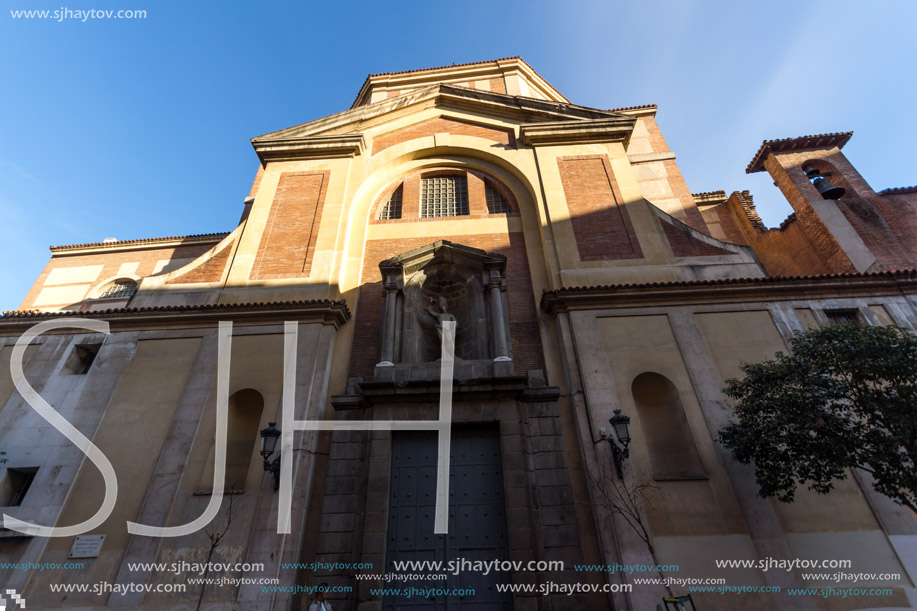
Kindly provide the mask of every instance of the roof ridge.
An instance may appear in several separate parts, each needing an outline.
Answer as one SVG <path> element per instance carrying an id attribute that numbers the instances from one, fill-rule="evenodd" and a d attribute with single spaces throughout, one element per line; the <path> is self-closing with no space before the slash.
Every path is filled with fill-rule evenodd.
<path id="1" fill-rule="evenodd" d="M 917 185 L 912 186 L 908 186 L 891 188 L 882 189 L 884 190 L 878 192 L 879 195 L 894 194 L 901 194 L 908 193 L 917 192 Z"/>
<path id="2" fill-rule="evenodd" d="M 624 111 L 645 109 L 652 108 L 658 108 L 658 104 L 652 103 L 654 104 L 647 104 L 607 109 L 608 112 L 619 112 Z"/>
<path id="3" fill-rule="evenodd" d="M 535 69 L 535 68 L 519 55 L 486 60 L 470 62 L 400 71 L 374 73 L 370 73 L 364 80 L 350 108 L 355 108 L 370 81 L 376 77 L 405 75 L 413 73 L 420 73 L 457 68 L 493 64 L 499 68 L 499 63 L 508 61 L 517 60 L 522 63 L 526 67 L 562 98 L 569 103 L 569 100 L 552 84 Z"/>
<path id="4" fill-rule="evenodd" d="M 541 296 L 554 295 L 581 291 L 600 290 L 613 290 L 651 288 L 665 288 L 683 286 L 703 286 L 733 284 L 744 284 L 795 281 L 828 280 L 833 279 L 883 277 L 917 277 L 917 268 L 903 268 L 892 270 L 881 270 L 870 272 L 846 272 L 831 274 L 801 275 L 785 275 L 715 279 L 623 284 L 564 287 L 550 291 L 544 290 Z"/>
<path id="5" fill-rule="evenodd" d="M 486 64 L 516 59 L 528 64 L 521 56 L 515 56 L 505 57 L 489 60 L 484 60 L 472 62 L 468 62 L 439 66 L 408 70 L 374 73 L 370 73 L 367 78 L 383 76 L 407 74 L 417 72 L 425 72 L 446 69 L 456 67 L 462 67 Z"/>
<path id="6" fill-rule="evenodd" d="M 343 305 L 349 318 L 350 312 L 345 300 L 314 299 L 310 300 L 295 300 L 264 302 L 255 302 L 220 304 L 178 305 L 152 306 L 129 308 L 114 308 L 84 312 L 75 311 L 46 312 L 38 310 L 22 310 L 2 311 L 1 323 L 4 319 L 17 318 L 64 317 L 74 316 L 80 317 L 110 314 L 122 314 L 160 312 L 195 311 L 245 309 L 258 307 L 271 308 L 324 304 L 331 305 Z"/>
<path id="7" fill-rule="evenodd" d="M 803 145 L 803 147 L 813 147 L 836 146 L 841 149 L 853 135 L 853 131 L 837 132 L 807 135 L 796 137 L 768 140 L 764 140 L 751 161 L 746 168 L 746 173 L 755 173 L 764 169 L 762 165 L 767 152 L 776 148 L 778 151 L 789 150 L 794 150 L 801 147 L 795 145 Z"/>
<path id="8" fill-rule="evenodd" d="M 174 236 L 170 236 L 151 238 L 142 238 L 123 240 L 93 242 L 77 244 L 61 245 L 49 247 L 52 252 L 57 250 L 83 248 L 119 246 L 138 244 L 147 244 L 168 241 L 193 239 L 200 240 L 204 238 L 222 238 L 227 236 L 231 232 L 213 232 L 215 233 L 193 234 Z"/>

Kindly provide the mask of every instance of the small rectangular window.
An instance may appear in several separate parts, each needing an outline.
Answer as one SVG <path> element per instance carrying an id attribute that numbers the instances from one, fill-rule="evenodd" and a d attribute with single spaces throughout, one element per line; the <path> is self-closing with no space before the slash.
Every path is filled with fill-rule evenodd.
<path id="1" fill-rule="evenodd" d="M 861 321 L 858 309 L 832 309 L 826 310 L 824 312 L 830 324 L 835 325 L 861 325 Z"/>
<path id="2" fill-rule="evenodd" d="M 469 208 L 467 190 L 467 181 L 465 176 L 453 175 L 445 175 L 426 178 L 421 179 L 421 201 L 420 214 L 421 218 L 430 218 L 469 215 Z"/>
<path id="3" fill-rule="evenodd" d="M 5 507 L 20 506 L 38 471 L 38 467 L 31 467 L 29 468 L 7 468 L 0 486 L 0 506 Z"/>
<path id="4" fill-rule="evenodd" d="M 101 344 L 83 344 L 75 346 L 63 368 L 62 373 L 68 375 L 84 375 L 89 371 L 101 347 Z"/>

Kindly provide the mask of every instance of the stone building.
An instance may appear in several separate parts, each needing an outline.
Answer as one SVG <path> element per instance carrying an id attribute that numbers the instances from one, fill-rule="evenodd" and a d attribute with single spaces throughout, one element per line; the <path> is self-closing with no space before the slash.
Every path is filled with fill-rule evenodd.
<path id="1" fill-rule="evenodd" d="M 836 321 L 917 326 L 917 187 L 874 191 L 841 152 L 850 132 L 764 141 L 747 170 L 769 172 L 795 212 L 777 230 L 764 227 L 748 192 L 691 194 L 655 121 L 655 105 L 601 110 L 574 104 L 519 58 L 368 76 L 350 109 L 252 139 L 260 163 L 238 225 L 227 233 L 58 246 L 19 309 L 0 318 L 0 451 L 5 451 L 0 503 L 8 516 L 43 526 L 77 525 L 97 514 L 106 490 L 101 470 L 22 398 L 9 371 L 15 342 L 35 324 L 48 321 L 106 321 L 108 330 L 61 326 L 43 333 L 23 352 L 25 378 L 40 395 L 111 460 L 119 487 L 113 513 L 82 541 L 0 530 L 0 562 L 82 564 L 81 568 L 0 569 L 0 582 L 22 594 L 31 608 L 307 609 L 309 596 L 294 590 L 327 581 L 335 611 L 474 609 L 478 610 L 655 609 L 667 593 L 661 585 L 634 584 L 650 573 L 575 571 L 574 565 L 655 564 L 647 546 L 621 513 L 608 511 L 613 486 L 653 485 L 639 510 L 659 562 L 672 578 L 725 579 L 730 586 L 781 588 L 780 592 L 735 594 L 693 593 L 696 609 L 836 609 L 905 608 L 917 602 L 917 522 L 855 473 L 826 497 L 802 491 L 793 505 L 759 498 L 751 469 L 736 464 L 713 439 L 732 414 L 721 387 L 740 365 L 785 350 L 793 333 Z M 279 494 L 259 455 L 259 432 L 273 422 L 284 432 L 284 353 L 297 356 L 288 383 L 296 421 L 436 421 L 441 402 L 442 336 L 445 319 L 455 320 L 448 534 L 433 534 L 438 435 L 432 430 L 310 430 L 293 435 L 291 533 L 277 533 Z M 423 587 L 475 588 L 474 596 L 394 598 L 371 590 L 422 584 L 355 578 L 393 570 L 395 560 L 522 560 L 520 570 L 462 573 Z M 176 527 L 201 517 L 213 496 L 220 321 L 232 322 L 224 499 L 209 527 L 191 535 L 163 538 L 129 534 L 125 523 Z M 899 574 L 898 578 L 858 581 L 805 578 L 801 569 L 717 568 L 716 560 L 852 559 L 847 573 Z M 619 480 L 605 439 L 615 409 L 631 418 L 632 442 Z M 185 564 L 209 561 L 241 565 L 206 576 L 251 580 L 245 584 L 199 585 Z M 874 596 L 790 596 L 788 587 L 888 587 Z M 597 585 L 593 594 L 539 593 L 547 583 Z M 53 591 L 53 584 L 108 584 L 109 592 Z M 528 561 L 562 561 L 564 569 L 526 570 Z M 535 592 L 500 592 L 505 584 L 533 585 Z M 150 585 L 151 591 L 110 592 L 112 587 Z"/>

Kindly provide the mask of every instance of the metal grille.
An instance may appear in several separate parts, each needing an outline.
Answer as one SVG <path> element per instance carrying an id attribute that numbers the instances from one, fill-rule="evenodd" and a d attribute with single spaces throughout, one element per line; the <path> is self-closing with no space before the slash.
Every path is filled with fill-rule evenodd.
<path id="1" fill-rule="evenodd" d="M 507 213 L 510 211 L 508 203 L 506 199 L 501 192 L 489 184 L 485 183 L 485 195 L 488 212 L 492 214 L 497 213 Z"/>
<path id="2" fill-rule="evenodd" d="M 829 324 L 838 325 L 860 325 L 860 320 L 858 311 L 854 309 L 839 309 L 837 310 L 825 310 L 825 313 L 829 321 Z"/>
<path id="3" fill-rule="evenodd" d="M 421 179 L 421 207 L 420 214 L 421 218 L 445 217 L 452 216 L 469 215 L 469 209 L 467 191 L 467 182 L 465 176 L 447 175 Z"/>
<path id="4" fill-rule="evenodd" d="M 130 297 L 136 292 L 137 288 L 136 282 L 129 280 L 121 280 L 113 283 L 104 289 L 103 293 L 98 297 L 101 299 L 110 299 Z"/>
<path id="5" fill-rule="evenodd" d="M 389 199 L 385 203 L 379 213 L 378 219 L 383 220 L 400 219 L 402 215 L 402 197 L 403 189 L 400 185 L 391 195 Z"/>

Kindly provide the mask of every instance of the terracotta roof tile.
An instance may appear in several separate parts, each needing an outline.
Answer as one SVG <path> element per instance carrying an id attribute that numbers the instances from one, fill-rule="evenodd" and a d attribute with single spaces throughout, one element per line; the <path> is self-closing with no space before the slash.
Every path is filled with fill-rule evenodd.
<path id="1" fill-rule="evenodd" d="M 280 309 L 300 306 L 319 305 L 338 305 L 343 306 L 346 316 L 350 318 L 350 312 L 345 301 L 336 301 L 325 299 L 301 300 L 266 302 L 223 304 L 177 305 L 130 308 L 115 308 L 85 312 L 75 311 L 53 312 L 45 312 L 34 310 L 3 311 L 0 322 L 11 319 L 31 319 L 65 317 L 96 317 L 114 314 L 132 314 L 170 312 L 211 311 L 216 310 L 233 311 L 246 310 L 258 308 L 265 309 Z"/>
<path id="2" fill-rule="evenodd" d="M 895 195 L 902 194 L 917 193 L 917 186 L 905 186 L 907 187 L 888 188 L 878 192 L 879 195 Z"/>
<path id="3" fill-rule="evenodd" d="M 229 235 L 229 232 L 220 232 L 218 233 L 197 234 L 151 238 L 145 238 L 125 240 L 120 240 L 109 242 L 97 242 L 77 244 L 53 246 L 49 247 L 52 252 L 61 250 L 103 247 L 110 247 L 153 244 L 161 242 L 166 242 L 178 240 L 185 240 L 193 242 L 201 242 L 218 241 Z"/>
<path id="4" fill-rule="evenodd" d="M 838 132 L 772 140 L 765 140 L 760 147 L 746 169 L 746 173 L 754 173 L 764 170 L 763 163 L 770 151 L 779 152 L 812 148 L 821 148 L 835 146 L 842 148 L 854 133 L 852 132 Z"/>
<path id="5" fill-rule="evenodd" d="M 432 71 L 457 67 L 464 67 L 469 66 L 490 64 L 502 61 L 517 59 L 523 61 L 520 56 L 512 56 L 489 60 L 470 62 L 416 69 L 389 72 L 373 73 L 368 75 L 367 79 L 380 76 L 397 75 L 403 74 L 427 72 Z"/>
<path id="6" fill-rule="evenodd" d="M 656 109 L 658 105 L 654 104 L 647 104 L 643 105 L 640 105 L 607 109 L 608 112 L 618 112 L 634 110 L 651 109 Z"/>
<path id="7" fill-rule="evenodd" d="M 551 291 L 543 291 L 541 301 L 543 305 L 546 298 L 595 291 L 605 291 L 659 288 L 694 287 L 729 285 L 779 283 L 788 282 L 808 282 L 820 280 L 853 279 L 878 278 L 882 277 L 893 278 L 900 278 L 912 280 L 917 279 L 917 269 L 909 268 L 908 269 L 888 270 L 861 273 L 857 272 L 800 276 L 773 276 L 702 280 L 609 285 L 567 287 Z"/>

